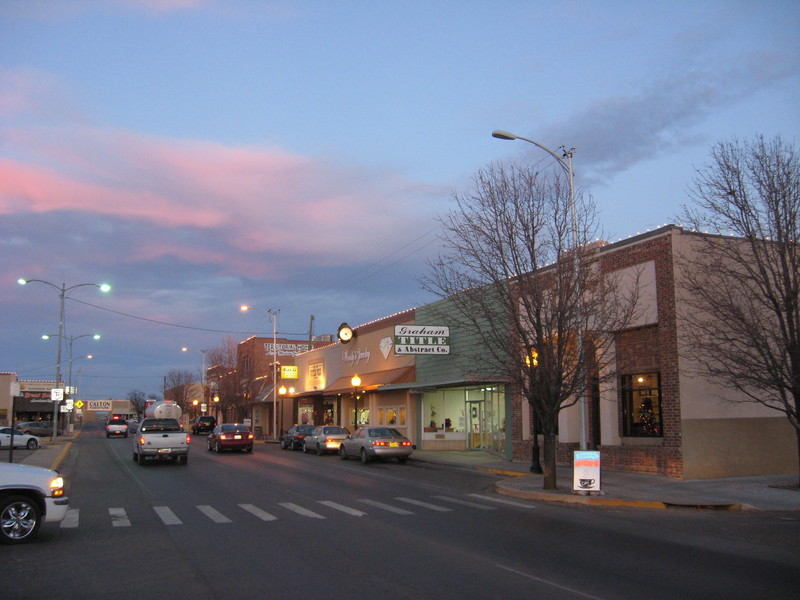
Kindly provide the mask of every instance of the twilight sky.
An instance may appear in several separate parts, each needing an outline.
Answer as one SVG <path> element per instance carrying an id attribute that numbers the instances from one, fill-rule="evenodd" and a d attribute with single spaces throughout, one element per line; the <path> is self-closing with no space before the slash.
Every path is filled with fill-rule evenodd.
<path id="1" fill-rule="evenodd" d="M 493 162 L 527 162 L 555 169 L 552 158 L 530 144 L 492 139 L 493 129 L 506 129 L 550 147 L 575 146 L 576 185 L 595 197 L 606 239 L 614 241 L 675 221 L 696 169 L 707 163 L 709 147 L 719 140 L 780 135 L 795 144 L 800 136 L 800 4 L 797 0 L 640 2 L 625 1 L 321 0 L 0 0 L 0 295 L 3 341 L 0 347 L 0 372 L 16 372 L 21 379 L 53 380 L 57 343 L 39 338 L 58 331 L 59 292 L 42 282 L 19 287 L 18 277 L 46 280 L 57 286 L 107 282 L 114 287 L 108 296 L 88 286 L 71 290 L 66 301 L 66 335 L 73 338 L 72 382 L 83 399 L 123 398 L 131 388 L 158 394 L 169 369 L 200 369 L 203 349 L 273 331 L 266 313 L 238 311 L 241 304 L 279 311 L 278 336 L 305 337 L 314 314 L 314 334 L 333 333 L 343 320 L 355 326 L 435 300 L 419 288 L 426 260 L 439 252 L 436 217 L 452 207 L 452 194 L 470 190 L 470 176 Z M 61 373 L 68 378 L 69 362 L 65 351 Z"/>

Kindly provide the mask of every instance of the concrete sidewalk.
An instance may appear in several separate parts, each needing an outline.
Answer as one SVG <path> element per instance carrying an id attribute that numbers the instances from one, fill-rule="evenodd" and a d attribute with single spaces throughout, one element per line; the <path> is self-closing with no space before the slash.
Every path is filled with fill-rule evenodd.
<path id="1" fill-rule="evenodd" d="M 572 492 L 572 467 L 557 467 L 557 491 L 543 491 L 543 475 L 531 475 L 528 463 L 511 463 L 487 452 L 475 451 L 415 451 L 412 460 L 474 469 L 506 477 L 493 485 L 500 494 L 538 502 L 598 506 L 623 506 L 658 509 L 677 507 L 725 510 L 759 510 L 800 511 L 800 489 L 798 485 L 798 474 L 681 481 L 658 475 L 601 470 L 601 491 L 599 495 L 579 495 Z"/>
<path id="2" fill-rule="evenodd" d="M 558 491 L 546 491 L 542 489 L 543 476 L 529 473 L 529 463 L 508 462 L 493 454 L 480 451 L 429 451 L 415 450 L 412 456 L 413 461 L 477 470 L 503 477 L 493 485 L 498 493 L 531 501 L 590 506 L 623 506 L 659 509 L 675 507 L 731 510 L 800 511 L 800 492 L 797 475 L 785 475 L 680 481 L 657 475 L 629 473 L 606 470 L 601 471 L 601 494 L 592 496 L 572 494 L 572 467 L 558 467 L 557 472 Z M 21 462 L 58 470 L 68 455 L 74 440 L 79 433 L 53 442 L 45 441 L 36 451 L 27 451 Z"/>

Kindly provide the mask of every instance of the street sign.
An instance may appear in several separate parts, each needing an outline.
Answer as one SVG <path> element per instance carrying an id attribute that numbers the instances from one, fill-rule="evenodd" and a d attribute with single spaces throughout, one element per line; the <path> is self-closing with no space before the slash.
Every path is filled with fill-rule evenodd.
<path id="1" fill-rule="evenodd" d="M 111 411 L 112 407 L 112 400 L 88 400 L 87 403 L 87 410 L 94 411 Z"/>
<path id="2" fill-rule="evenodd" d="M 74 407 L 74 400 L 72 399 L 67 399 L 65 403 L 65 406 L 68 410 L 72 410 Z"/>
<path id="3" fill-rule="evenodd" d="M 600 465 L 601 459 L 599 451 L 574 451 L 573 478 L 573 491 L 596 492 L 600 492 Z"/>
<path id="4" fill-rule="evenodd" d="M 76 401 L 74 406 L 79 409 L 82 409 L 84 405 L 84 402 L 81 400 L 77 400 L 79 401 Z"/>
<path id="5" fill-rule="evenodd" d="M 64 397 L 64 390 L 61 388 L 52 388 L 50 391 L 51 401 L 62 401 Z"/>

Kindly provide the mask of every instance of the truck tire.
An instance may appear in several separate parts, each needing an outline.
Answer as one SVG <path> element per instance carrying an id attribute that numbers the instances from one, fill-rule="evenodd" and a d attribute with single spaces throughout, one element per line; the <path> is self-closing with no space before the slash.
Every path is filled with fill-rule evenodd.
<path id="1" fill-rule="evenodd" d="M 188 463 L 188 455 L 186 455 L 178 457 L 178 460 L 179 464 L 183 465 L 187 465 Z"/>
<path id="2" fill-rule="evenodd" d="M 3 498 L 0 503 L 0 542 L 7 544 L 18 544 L 27 542 L 34 537 L 42 522 L 42 511 L 35 501 L 25 495 L 13 495 Z"/>
<path id="3" fill-rule="evenodd" d="M 140 453 L 138 454 L 137 455 L 137 463 L 140 465 L 144 465 L 145 463 L 145 457 Z"/>

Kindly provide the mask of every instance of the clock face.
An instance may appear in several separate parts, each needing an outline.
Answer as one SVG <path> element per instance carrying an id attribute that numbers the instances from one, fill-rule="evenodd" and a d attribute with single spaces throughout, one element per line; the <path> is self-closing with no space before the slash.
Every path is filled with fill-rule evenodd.
<path id="1" fill-rule="evenodd" d="M 346 343 L 352 340 L 354 333 L 352 329 L 346 324 L 342 324 L 338 331 L 338 337 L 341 342 Z"/>

